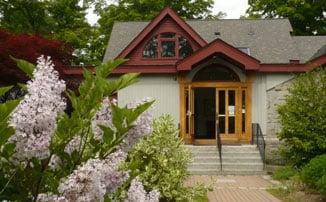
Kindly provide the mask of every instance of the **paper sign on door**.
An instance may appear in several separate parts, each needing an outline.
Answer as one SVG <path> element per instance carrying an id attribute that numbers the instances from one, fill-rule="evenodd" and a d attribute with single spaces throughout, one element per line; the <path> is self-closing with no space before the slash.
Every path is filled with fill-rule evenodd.
<path id="1" fill-rule="evenodd" d="M 228 106 L 229 116 L 234 116 L 235 114 L 235 106 Z"/>

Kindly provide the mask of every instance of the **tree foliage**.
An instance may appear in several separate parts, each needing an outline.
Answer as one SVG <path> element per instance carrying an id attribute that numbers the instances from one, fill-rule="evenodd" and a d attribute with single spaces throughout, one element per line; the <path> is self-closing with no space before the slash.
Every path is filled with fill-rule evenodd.
<path id="1" fill-rule="evenodd" d="M 247 12 L 249 18 L 257 18 L 261 17 L 266 18 L 273 18 L 282 17 L 289 18 L 294 30 L 294 34 L 299 35 L 311 35 L 315 34 L 320 35 L 326 35 L 326 18 L 325 14 L 326 10 L 326 4 L 324 0 L 250 0 L 249 3 L 250 6 Z"/>
<path id="2" fill-rule="evenodd" d="M 15 34 L 7 31 L 3 29 L 0 29 L 0 81 L 8 85 L 12 85 L 18 82 L 24 82 L 28 79 L 25 74 L 16 66 L 24 61 L 15 62 L 13 58 L 20 58 L 25 60 L 31 63 L 35 64 L 39 55 L 50 55 L 58 71 L 61 72 L 63 66 L 69 64 L 72 57 L 72 49 L 60 41 L 47 39 L 37 35 L 23 34 Z"/>
<path id="3" fill-rule="evenodd" d="M 61 40 L 70 46 L 75 50 L 73 63 L 78 64 L 81 62 L 90 64 L 97 63 L 101 60 L 91 52 L 95 43 L 94 42 L 98 36 L 96 30 L 87 23 L 86 16 L 86 11 L 88 8 L 88 4 L 81 5 L 79 0 L 49 0 L 45 1 L 39 0 L 4 0 L 0 2 L 0 26 L 16 33 L 26 33 L 40 35 L 50 39 Z"/>
<path id="4" fill-rule="evenodd" d="M 288 159 L 297 166 L 300 166 L 306 163 L 311 159 L 318 155 L 325 154 L 326 152 L 326 75 L 326 69 L 321 67 L 318 69 L 304 74 L 295 79 L 293 84 L 289 91 L 289 95 L 286 97 L 285 104 L 281 105 L 278 110 L 280 117 L 281 131 L 278 137 L 284 142 L 284 147 L 283 152 Z"/>

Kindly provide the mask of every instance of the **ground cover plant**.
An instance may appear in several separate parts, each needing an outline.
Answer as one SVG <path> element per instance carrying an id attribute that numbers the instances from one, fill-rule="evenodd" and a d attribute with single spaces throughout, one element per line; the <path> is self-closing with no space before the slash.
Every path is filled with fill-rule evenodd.
<path id="1" fill-rule="evenodd" d="M 151 133 L 151 116 L 146 110 L 150 107 L 153 101 L 146 100 L 123 107 L 118 107 L 114 101 L 110 101 L 109 96 L 121 89 L 137 81 L 137 74 L 127 74 L 114 81 L 110 81 L 106 78 L 114 68 L 125 61 L 123 60 L 111 61 L 97 67 L 95 74 L 84 69 L 84 80 L 80 86 L 78 95 L 68 89 L 66 92 L 72 104 L 73 110 L 70 116 L 64 112 L 66 101 L 62 95 L 66 89 L 65 82 L 59 79 L 58 73 L 54 68 L 50 58 L 42 56 L 38 60 L 36 68 L 31 64 L 20 61 L 22 68 L 32 79 L 26 84 L 27 94 L 20 100 L 13 100 L 0 104 L 1 123 L 0 138 L 0 200 L 25 201 L 112 201 L 112 196 L 119 187 L 126 182 L 130 182 L 126 187 L 126 195 L 123 201 L 158 201 L 160 193 L 156 190 L 146 190 L 137 177 L 129 175 L 128 171 L 119 170 L 119 165 L 125 160 L 129 151 L 139 139 Z M 3 94 L 11 88 L 0 88 L 0 93 Z"/>

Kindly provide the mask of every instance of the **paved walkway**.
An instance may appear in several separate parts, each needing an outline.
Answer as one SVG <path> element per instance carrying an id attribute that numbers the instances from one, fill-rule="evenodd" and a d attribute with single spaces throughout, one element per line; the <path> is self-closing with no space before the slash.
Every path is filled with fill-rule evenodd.
<path id="1" fill-rule="evenodd" d="M 279 202 L 281 201 L 269 193 L 265 190 L 270 187 L 271 183 L 262 176 L 206 176 L 200 176 L 196 175 L 190 177 L 186 184 L 190 186 L 199 183 L 204 183 L 207 185 L 212 185 L 213 191 L 208 193 L 208 198 L 210 202 L 216 202 L 214 201 L 223 202 Z"/>

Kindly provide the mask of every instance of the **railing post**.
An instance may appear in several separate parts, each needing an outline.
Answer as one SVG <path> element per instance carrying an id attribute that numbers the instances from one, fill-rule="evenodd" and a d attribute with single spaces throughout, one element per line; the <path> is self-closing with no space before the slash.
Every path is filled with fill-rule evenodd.
<path id="1" fill-rule="evenodd" d="M 216 141 L 219 154 L 220 165 L 220 169 L 222 172 L 222 145 L 220 135 L 219 126 L 217 121 L 216 126 Z"/>

